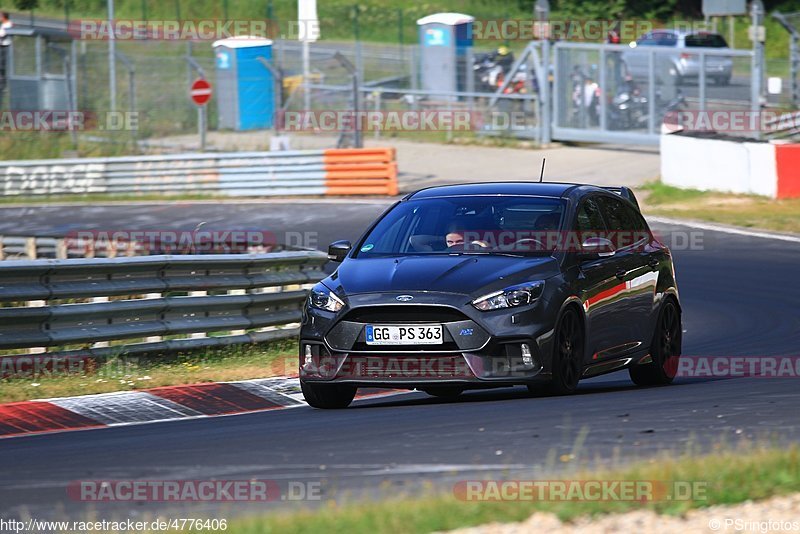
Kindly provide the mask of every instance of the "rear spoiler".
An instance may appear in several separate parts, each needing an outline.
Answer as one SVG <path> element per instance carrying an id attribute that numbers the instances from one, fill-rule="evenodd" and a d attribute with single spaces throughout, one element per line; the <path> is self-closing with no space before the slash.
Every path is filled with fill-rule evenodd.
<path id="1" fill-rule="evenodd" d="M 636 198 L 632 190 L 627 187 L 621 186 L 619 187 L 603 187 L 601 188 L 614 193 L 625 199 L 629 201 L 640 211 L 640 207 Z"/>

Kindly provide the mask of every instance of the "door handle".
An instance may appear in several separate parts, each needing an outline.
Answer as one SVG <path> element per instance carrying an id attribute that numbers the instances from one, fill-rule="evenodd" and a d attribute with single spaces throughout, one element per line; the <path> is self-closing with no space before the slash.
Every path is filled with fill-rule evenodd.
<path id="1" fill-rule="evenodd" d="M 616 271 L 615 275 L 618 279 L 623 280 L 624 280 L 627 274 L 627 271 L 623 269 L 619 269 L 621 270 Z"/>

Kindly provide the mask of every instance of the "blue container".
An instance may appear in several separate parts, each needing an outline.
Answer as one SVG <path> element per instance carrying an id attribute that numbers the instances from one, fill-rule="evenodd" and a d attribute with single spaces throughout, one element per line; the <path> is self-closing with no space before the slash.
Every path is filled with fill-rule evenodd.
<path id="1" fill-rule="evenodd" d="M 275 85 L 273 76 L 261 60 L 272 61 L 272 41 L 264 38 L 248 37 L 235 37 L 217 41 L 212 44 L 215 53 L 216 83 L 215 95 L 218 107 L 218 128 L 223 129 L 231 129 L 237 131 L 273 128 L 275 109 Z"/>
<path id="2" fill-rule="evenodd" d="M 429 91 L 448 92 L 467 91 L 467 77 L 472 71 L 472 66 L 468 64 L 469 50 L 473 46 L 472 29 L 474 17 L 459 13 L 438 13 L 421 18 L 417 21 L 422 54 L 420 71 L 422 88 Z M 447 97 L 437 96 L 438 100 Z"/>

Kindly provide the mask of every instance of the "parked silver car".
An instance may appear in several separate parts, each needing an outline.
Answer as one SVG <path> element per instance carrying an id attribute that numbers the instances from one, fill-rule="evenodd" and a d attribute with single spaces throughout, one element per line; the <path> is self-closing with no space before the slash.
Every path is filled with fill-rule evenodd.
<path id="1" fill-rule="evenodd" d="M 656 53 L 655 58 L 655 76 L 662 82 L 672 82 L 679 86 L 685 78 L 698 78 L 701 66 L 700 56 L 697 52 L 699 48 L 715 52 L 705 56 L 705 76 L 720 85 L 728 85 L 732 75 L 733 62 L 729 56 L 715 53 L 730 50 L 724 38 L 719 34 L 707 32 L 690 32 L 682 30 L 658 29 L 647 33 L 631 44 L 631 50 L 623 52 L 622 59 L 629 73 L 633 78 L 646 79 L 649 74 L 649 55 L 646 47 L 654 46 L 675 48 L 675 54 Z"/>

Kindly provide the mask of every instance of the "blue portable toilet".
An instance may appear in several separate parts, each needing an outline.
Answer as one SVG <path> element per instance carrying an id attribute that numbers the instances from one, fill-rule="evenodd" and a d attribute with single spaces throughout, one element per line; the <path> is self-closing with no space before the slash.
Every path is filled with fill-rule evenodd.
<path id="1" fill-rule="evenodd" d="M 275 107 L 275 91 L 273 75 L 261 60 L 272 61 L 272 40 L 259 37 L 240 36 L 218 40 L 212 44 L 215 54 L 216 86 L 215 93 L 218 109 L 218 125 L 219 129 L 246 130 L 267 129 L 273 126 Z"/>
<path id="2" fill-rule="evenodd" d="M 472 27 L 474 17 L 459 13 L 436 13 L 417 20 L 421 50 L 421 85 L 424 90 L 435 91 L 467 91 L 467 72 L 470 76 L 473 68 L 467 64 L 469 49 L 473 46 Z"/>

